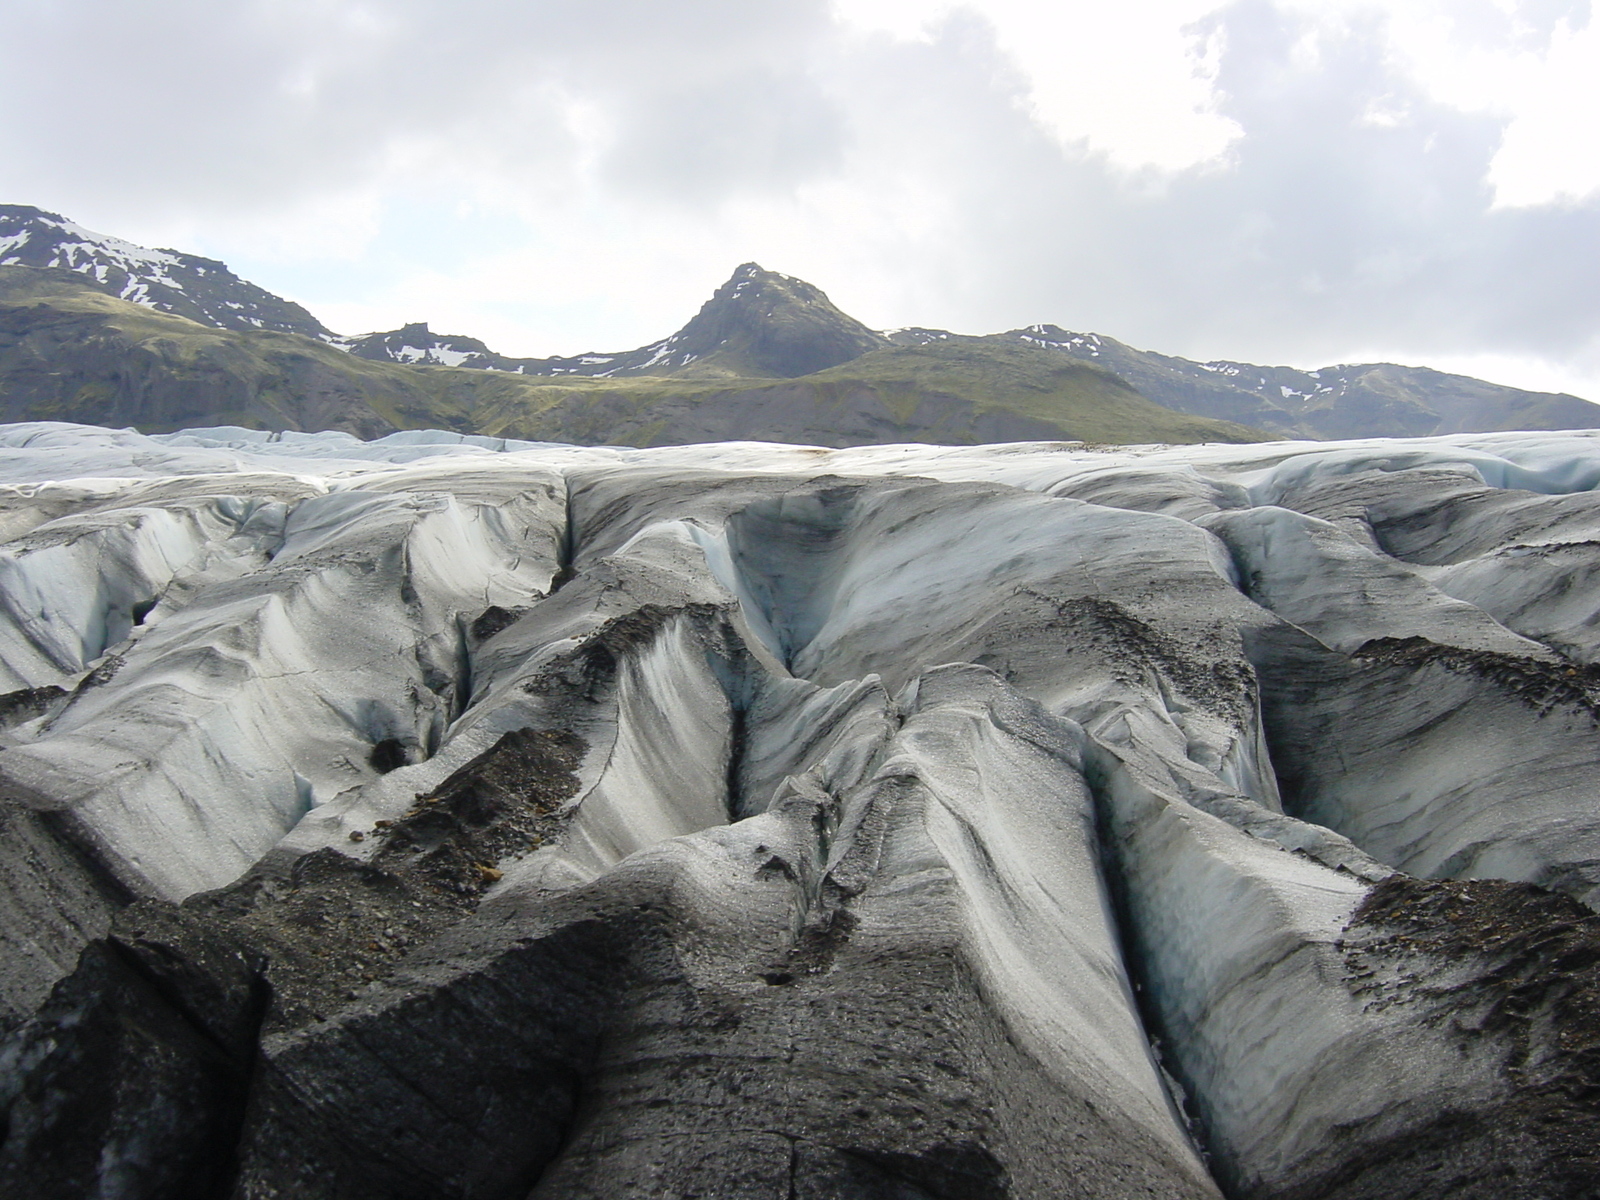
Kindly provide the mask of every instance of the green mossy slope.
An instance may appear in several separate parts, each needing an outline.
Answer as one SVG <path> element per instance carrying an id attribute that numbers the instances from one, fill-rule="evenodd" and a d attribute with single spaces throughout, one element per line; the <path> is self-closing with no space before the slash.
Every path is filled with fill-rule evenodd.
<path id="1" fill-rule="evenodd" d="M 537 440 L 646 445 L 741 439 L 840 445 L 903 441 L 963 443 L 1040 439 L 1121 443 L 1267 440 L 1270 434 L 1157 406 L 1112 374 L 1047 351 L 993 339 L 955 337 L 925 346 L 877 348 L 840 365 L 796 378 L 653 376 L 554 379 L 497 371 L 412 366 L 361 359 L 319 340 L 281 332 L 222 330 L 105 296 L 69 272 L 0 266 L 0 421 L 49 419 L 138 428 L 152 433 L 221 423 L 268 429 L 342 430 L 368 438 L 401 429 L 434 428 Z"/>

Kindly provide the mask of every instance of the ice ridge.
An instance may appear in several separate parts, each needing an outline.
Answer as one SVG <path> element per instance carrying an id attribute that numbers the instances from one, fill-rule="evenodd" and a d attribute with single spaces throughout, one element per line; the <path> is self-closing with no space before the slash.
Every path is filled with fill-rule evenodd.
<path id="1" fill-rule="evenodd" d="M 414 432 L 377 440 L 215 428 L 161 436 L 40 423 L 0 428 L 0 785 L 5 968 L 0 1191 L 266 1197 L 1161 1197 L 1590 1196 L 1600 1107 L 1582 1084 L 1600 1053 L 1600 640 L 1600 437 L 1585 432 L 1101 451 L 1069 444 L 825 449 L 744 443 L 637 451 Z"/>

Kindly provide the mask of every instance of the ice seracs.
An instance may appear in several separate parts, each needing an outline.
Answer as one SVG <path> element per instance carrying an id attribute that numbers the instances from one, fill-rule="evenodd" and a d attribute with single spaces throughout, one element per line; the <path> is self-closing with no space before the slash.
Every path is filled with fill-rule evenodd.
<path id="1" fill-rule="evenodd" d="M 0 861 L 16 895 L 47 857 L 66 884 L 9 909 L 38 936 L 88 948 L 77 971 L 62 951 L 10 993 L 10 1124 L 0 1181 L 45 1195 L 118 1169 L 170 1181 L 223 1172 L 237 1197 L 518 1196 L 1301 1197 L 1579 1195 L 1600 1113 L 1574 1088 L 1592 1034 L 1576 998 L 1600 991 L 1600 834 L 1593 530 L 1600 438 L 1580 433 L 1098 451 L 1073 444 L 823 449 L 744 443 L 634 451 L 415 433 L 380 440 L 203 430 L 156 437 L 41 424 L 0 430 L 0 666 L 10 683 L 0 785 L 33 850 Z M 74 1117 L 90 1043 L 134 1081 L 144 1056 L 195 1057 L 216 1092 L 245 1099 L 195 1116 L 229 1152 L 214 1162 L 162 1114 L 183 1108 L 148 1071 L 100 1125 Z M 248 1031 L 238 1058 L 208 1054 L 210 1022 Z M 87 872 L 124 898 L 89 895 L 69 871 Z"/>

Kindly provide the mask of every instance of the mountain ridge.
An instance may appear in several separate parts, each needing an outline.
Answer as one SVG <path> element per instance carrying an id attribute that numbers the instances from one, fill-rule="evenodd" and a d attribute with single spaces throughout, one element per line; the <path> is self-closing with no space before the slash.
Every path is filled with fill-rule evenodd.
<path id="1" fill-rule="evenodd" d="M 213 382 L 215 415 L 234 423 L 339 428 L 371 435 L 421 420 L 447 429 L 608 441 L 749 437 L 849 445 L 839 440 L 1052 439 L 1143 441 L 1315 439 L 1600 426 L 1600 407 L 1568 394 L 1530 392 L 1425 368 L 1358 363 L 1310 370 L 1221 360 L 1203 363 L 1131 347 L 1111 337 L 1042 323 L 984 336 L 917 327 L 877 332 L 840 310 L 814 284 L 748 263 L 741 264 L 679 331 L 633 350 L 540 358 L 502 356 L 476 337 L 434 333 L 425 321 L 361 335 L 334 335 L 302 307 L 238 278 L 221 263 L 171 250 L 151 250 L 85 229 L 52 212 L 0 205 L 0 273 L 18 269 L 72 277 L 105 296 L 243 337 L 226 353 L 211 343 L 200 359 L 166 360 L 160 337 L 122 345 L 106 309 L 91 331 L 81 302 L 73 319 L 9 311 L 0 368 L 10 420 L 49 413 L 76 420 L 112 419 L 162 429 L 183 409 L 199 424 L 211 424 L 196 372 Z M 255 335 L 304 336 L 319 348 L 265 342 Z M 527 384 L 466 379 L 470 373 L 520 377 Z M 14 280 L 0 291 L 14 300 L 31 289 Z M 174 388 L 192 397 L 181 403 L 160 392 Z"/>
<path id="2" fill-rule="evenodd" d="M 432 332 L 426 323 L 411 323 L 395 331 L 335 339 L 356 355 L 377 360 L 509 371 L 529 375 L 609 378 L 648 375 L 702 378 L 792 378 L 832 367 L 889 344 L 889 340 L 838 309 L 818 287 L 749 262 L 740 265 L 686 325 L 671 335 L 631 350 L 563 356 L 515 358 L 497 354 L 476 338 Z"/>
<path id="3" fill-rule="evenodd" d="M 147 248 L 84 228 L 58 214 L 26 205 L 0 205 L 0 265 L 70 270 L 92 280 L 97 289 L 118 298 L 222 328 L 238 330 L 263 329 L 325 339 L 334 336 L 304 308 L 236 276 L 224 263 L 174 250 Z"/>
<path id="4" fill-rule="evenodd" d="M 1565 421 L 1600 422 L 1600 406 L 1572 394 L 1533 392 L 1428 368 L 1386 363 L 1340 364 L 1313 369 L 1261 365 L 1229 360 L 1202 362 L 1136 349 L 1106 335 L 1074 333 L 1053 325 L 1034 325 L 994 336 L 1048 347 L 1104 366 L 1158 402 L 1188 412 L 1228 420 L 1288 436 L 1310 435 L 1321 441 L 1372 435 L 1362 427 L 1384 419 L 1391 425 L 1387 436 L 1424 436 L 1464 432 L 1499 432 L 1504 427 L 1493 424 L 1497 407 L 1514 404 L 1539 423 L 1518 428 L 1583 428 Z"/>

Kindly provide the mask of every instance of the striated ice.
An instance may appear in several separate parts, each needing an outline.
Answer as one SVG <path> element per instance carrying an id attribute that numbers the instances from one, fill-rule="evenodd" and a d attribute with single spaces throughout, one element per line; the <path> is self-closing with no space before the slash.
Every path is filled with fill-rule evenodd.
<path id="1" fill-rule="evenodd" d="M 1525 987 L 1533 1033 L 1506 1032 L 1470 1006 L 1500 979 L 1498 959 L 1440 956 L 1362 922 L 1371 904 L 1444 884 L 1464 904 L 1514 880 L 1600 907 L 1600 601 L 1600 436 L 1582 432 L 1482 434 L 1408 441 L 1091 449 L 1075 444 L 827 449 L 742 443 L 631 451 L 414 430 L 382 439 L 222 428 L 154 436 L 41 422 L 0 428 L 0 664 L 6 715 L 0 781 L 33 846 L 69 845 L 122 888 L 229 931 L 279 907 L 303 923 L 282 942 L 236 1128 L 238 1195 L 627 1196 L 645 1178 L 663 1195 L 1355 1197 L 1361 1171 L 1414 1195 L 1435 1168 L 1423 1155 L 1464 1112 L 1481 1123 L 1452 1137 L 1461 1162 L 1514 1160 L 1527 1179 L 1558 1180 L 1561 1155 L 1530 1132 L 1540 1063 L 1564 1061 L 1556 1033 L 1535 1062 L 1518 1043 L 1568 1019 Z M 63 893 L 14 910 L 73 912 L 92 948 L 102 910 Z M 5 996 L 24 1016 L 71 957 L 60 953 Z M 324 991 L 298 938 L 329 939 Z M 390 928 L 433 921 L 403 954 Z M 386 903 L 379 925 L 339 930 Z"/>

